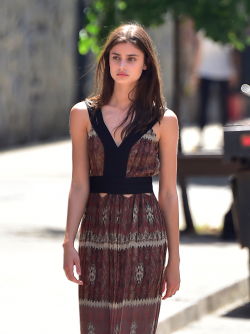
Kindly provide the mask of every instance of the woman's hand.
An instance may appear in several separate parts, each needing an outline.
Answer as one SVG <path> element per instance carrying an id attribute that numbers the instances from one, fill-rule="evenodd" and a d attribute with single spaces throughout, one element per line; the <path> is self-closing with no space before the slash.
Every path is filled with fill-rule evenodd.
<path id="1" fill-rule="evenodd" d="M 63 245 L 64 249 L 64 259 L 63 268 L 68 279 L 71 281 L 80 285 L 84 285 L 82 281 L 77 279 L 74 275 L 74 264 L 76 267 L 76 271 L 79 276 L 81 273 L 80 263 L 80 259 L 78 253 L 75 249 L 73 245 Z"/>
<path id="2" fill-rule="evenodd" d="M 175 264 L 169 263 L 165 268 L 164 270 L 163 279 L 162 293 L 166 290 L 165 295 L 161 298 L 164 299 L 173 296 L 180 287 L 180 277 L 179 264 Z"/>

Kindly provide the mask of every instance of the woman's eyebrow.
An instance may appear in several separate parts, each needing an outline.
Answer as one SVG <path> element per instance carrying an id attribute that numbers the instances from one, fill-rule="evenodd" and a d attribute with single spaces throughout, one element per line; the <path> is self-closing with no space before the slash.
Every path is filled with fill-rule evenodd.
<path id="1" fill-rule="evenodd" d="M 138 57 L 140 55 L 136 54 L 127 54 L 127 56 L 134 56 Z M 118 55 L 120 56 L 120 54 L 116 52 L 112 52 L 111 54 Z"/>

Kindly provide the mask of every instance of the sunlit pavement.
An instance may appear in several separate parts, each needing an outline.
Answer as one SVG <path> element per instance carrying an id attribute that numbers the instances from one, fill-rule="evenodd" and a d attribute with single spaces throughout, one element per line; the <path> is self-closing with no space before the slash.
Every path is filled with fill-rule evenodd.
<path id="1" fill-rule="evenodd" d="M 183 329 L 178 331 L 173 332 L 176 334 L 212 334 L 216 333 L 225 334 L 250 334 L 250 302 L 239 302 L 241 303 L 236 303 L 221 309 L 214 313 L 206 316 L 199 321 L 193 322 Z"/>
<path id="2" fill-rule="evenodd" d="M 198 150 L 202 150 L 208 153 L 210 151 L 218 151 L 222 150 L 223 146 L 223 128 L 220 124 L 216 123 L 212 123 L 205 126 L 203 130 L 201 130 L 195 126 L 189 126 L 182 129 L 181 141 L 182 143 L 183 152 L 190 153 L 194 152 Z"/>

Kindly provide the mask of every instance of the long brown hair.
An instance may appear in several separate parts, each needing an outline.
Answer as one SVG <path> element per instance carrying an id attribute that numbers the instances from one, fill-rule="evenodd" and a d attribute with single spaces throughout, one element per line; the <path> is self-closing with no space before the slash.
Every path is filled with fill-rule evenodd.
<path id="1" fill-rule="evenodd" d="M 162 80 L 160 74 L 160 65 L 151 39 L 143 27 L 143 26 L 137 23 L 127 23 L 119 26 L 110 33 L 103 47 L 97 63 L 95 82 L 95 90 L 94 94 L 86 99 L 86 102 L 96 109 L 108 104 L 112 96 L 114 87 L 114 81 L 110 74 L 109 59 L 109 52 L 117 43 L 130 43 L 139 49 L 144 53 L 146 69 L 142 71 L 141 77 L 139 78 L 135 87 L 129 94 L 129 99 L 131 100 L 131 104 L 125 119 L 119 125 L 116 130 L 125 123 L 128 119 L 132 120 L 123 128 L 121 135 L 122 138 L 127 135 L 130 131 L 143 131 L 151 121 L 159 121 L 162 119 L 166 105 L 162 90 Z M 132 99 L 130 95 L 134 95 Z"/>

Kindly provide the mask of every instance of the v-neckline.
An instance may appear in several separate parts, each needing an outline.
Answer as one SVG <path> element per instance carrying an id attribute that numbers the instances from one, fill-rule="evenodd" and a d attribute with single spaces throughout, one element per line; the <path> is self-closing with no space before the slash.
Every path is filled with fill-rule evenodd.
<path id="1" fill-rule="evenodd" d="M 156 120 L 152 121 L 148 124 L 147 128 L 143 131 L 137 132 L 132 131 L 127 135 L 125 137 L 119 145 L 117 145 L 106 124 L 104 121 L 102 111 L 100 107 L 96 110 L 96 117 L 97 125 L 96 123 L 97 128 L 96 129 L 99 136 L 102 141 L 104 146 L 107 150 L 110 149 L 115 152 L 119 153 L 121 152 L 125 153 L 124 152 L 131 149 L 131 148 L 149 129 L 153 127 L 153 125 L 158 121 Z M 99 123 L 100 128 L 98 131 L 98 124 Z"/>
<path id="2" fill-rule="evenodd" d="M 113 143 L 112 144 L 117 150 L 121 148 L 124 144 L 131 133 L 124 138 L 118 146 L 114 139 L 112 135 L 105 122 L 104 121 L 102 112 L 101 108 L 98 109 L 99 113 L 101 122 L 104 129 L 107 134 L 109 139 L 111 140 L 109 141 Z"/>

